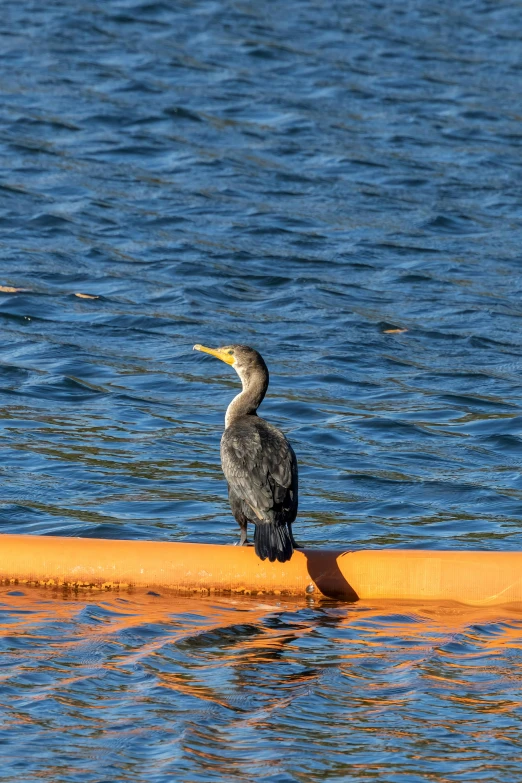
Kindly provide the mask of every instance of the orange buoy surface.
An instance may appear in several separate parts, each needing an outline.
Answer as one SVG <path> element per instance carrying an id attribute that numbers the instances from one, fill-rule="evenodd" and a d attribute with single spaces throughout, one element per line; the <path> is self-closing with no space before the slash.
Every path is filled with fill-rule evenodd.
<path id="1" fill-rule="evenodd" d="M 176 592 L 224 593 L 325 596 L 354 601 L 361 599 L 381 599 L 453 601 L 480 606 L 496 605 L 522 602 L 522 552 L 391 550 L 366 550 L 354 551 L 307 549 L 296 551 L 290 560 L 284 564 L 258 560 L 252 548 L 208 544 L 4 535 L 0 539 L 0 580 L 13 583 L 98 589 L 161 588 Z"/>

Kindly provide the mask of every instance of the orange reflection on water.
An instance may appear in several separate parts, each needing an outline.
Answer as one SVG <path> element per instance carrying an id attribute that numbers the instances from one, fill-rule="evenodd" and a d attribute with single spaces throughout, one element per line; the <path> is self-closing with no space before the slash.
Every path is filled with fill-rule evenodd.
<path id="1" fill-rule="evenodd" d="M 518 609 L 476 608 L 450 604 L 371 602 L 346 604 L 329 601 L 316 603 L 299 600 L 258 600 L 246 597 L 187 597 L 151 594 L 143 592 L 94 594 L 4 587 L 0 589 L 0 636 L 34 641 L 31 666 L 40 661 L 59 659 L 73 670 L 60 678 L 60 690 L 96 675 L 98 670 L 132 673 L 133 669 L 143 663 L 163 689 L 194 698 L 210 706 L 248 713 L 255 695 L 263 694 L 265 711 L 284 707 L 321 684 L 322 675 L 334 665 L 342 678 L 352 682 L 351 705 L 372 714 L 406 705 L 412 696 L 411 673 L 421 672 L 424 687 L 437 689 L 439 697 L 481 712 L 505 713 L 521 708 L 522 701 L 515 698 L 490 700 L 487 681 L 479 679 L 494 667 L 496 658 L 507 650 L 522 650 L 522 612 Z M 32 696 L 41 700 L 55 688 L 52 681 Z M 224 682 L 211 684 L 217 672 L 223 672 Z M 1 680 L 9 679 L 10 672 L 3 672 Z M 380 674 L 370 667 L 383 666 Z M 289 664 L 299 669 L 287 672 Z M 65 627 L 65 634 L 53 629 Z"/>
<path id="2" fill-rule="evenodd" d="M 22 632 L 30 626 L 51 620 L 69 622 L 78 617 L 78 612 L 85 607 L 98 605 L 109 611 L 104 622 L 103 631 L 119 632 L 146 623 L 156 623 L 170 620 L 173 614 L 191 617 L 191 632 L 197 628 L 197 617 L 201 618 L 201 628 L 207 629 L 213 625 L 232 624 L 238 613 L 247 613 L 253 622 L 267 613 L 275 610 L 277 606 L 247 600 L 222 598 L 207 599 L 197 596 L 191 597 L 159 595 L 142 591 L 98 594 L 33 588 L 0 587 L 0 610 L 10 617 L 5 623 L 0 613 L 0 632 Z M 96 633 L 96 629 L 90 627 L 91 632 Z"/>

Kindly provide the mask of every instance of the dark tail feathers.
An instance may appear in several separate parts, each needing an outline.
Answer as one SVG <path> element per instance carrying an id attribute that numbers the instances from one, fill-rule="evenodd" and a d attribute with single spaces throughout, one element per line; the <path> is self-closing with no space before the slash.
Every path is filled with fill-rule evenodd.
<path id="1" fill-rule="evenodd" d="M 255 551 L 258 557 L 262 560 L 269 559 L 270 562 L 278 561 L 282 563 L 289 561 L 293 553 L 292 536 L 286 524 L 281 525 L 263 523 L 255 525 L 254 540 Z"/>

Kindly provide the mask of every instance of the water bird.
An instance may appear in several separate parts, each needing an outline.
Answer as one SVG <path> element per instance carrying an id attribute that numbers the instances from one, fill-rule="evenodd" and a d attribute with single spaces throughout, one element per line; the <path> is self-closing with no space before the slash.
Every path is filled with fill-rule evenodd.
<path id="1" fill-rule="evenodd" d="M 261 560 L 287 562 L 297 546 L 292 533 L 292 524 L 296 517 L 298 506 L 298 470 L 296 456 L 289 442 L 280 430 L 257 415 L 257 410 L 265 396 L 269 383 L 269 372 L 261 355 L 253 348 L 243 345 L 229 345 L 215 349 L 196 344 L 194 349 L 214 356 L 235 369 L 242 383 L 242 390 L 227 407 L 220 451 L 222 468 L 227 481 L 230 506 L 241 531 L 239 545 L 247 545 L 247 522 L 254 523 L 254 545 L 256 553 Z"/>

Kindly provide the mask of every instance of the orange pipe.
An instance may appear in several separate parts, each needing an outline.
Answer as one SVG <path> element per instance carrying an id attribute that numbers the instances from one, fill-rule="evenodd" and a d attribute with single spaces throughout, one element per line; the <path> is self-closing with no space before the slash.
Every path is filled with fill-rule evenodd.
<path id="1" fill-rule="evenodd" d="M 0 580 L 7 583 L 98 589 L 159 588 L 177 592 L 203 593 L 228 592 L 243 594 L 302 595 L 334 597 L 354 601 L 360 599 L 382 599 L 452 601 L 480 606 L 522 602 L 522 552 L 431 551 L 417 550 L 370 550 L 352 551 L 307 549 L 296 551 L 289 562 L 282 564 L 258 560 L 253 548 L 203 544 L 4 535 L 0 539 Z"/>

